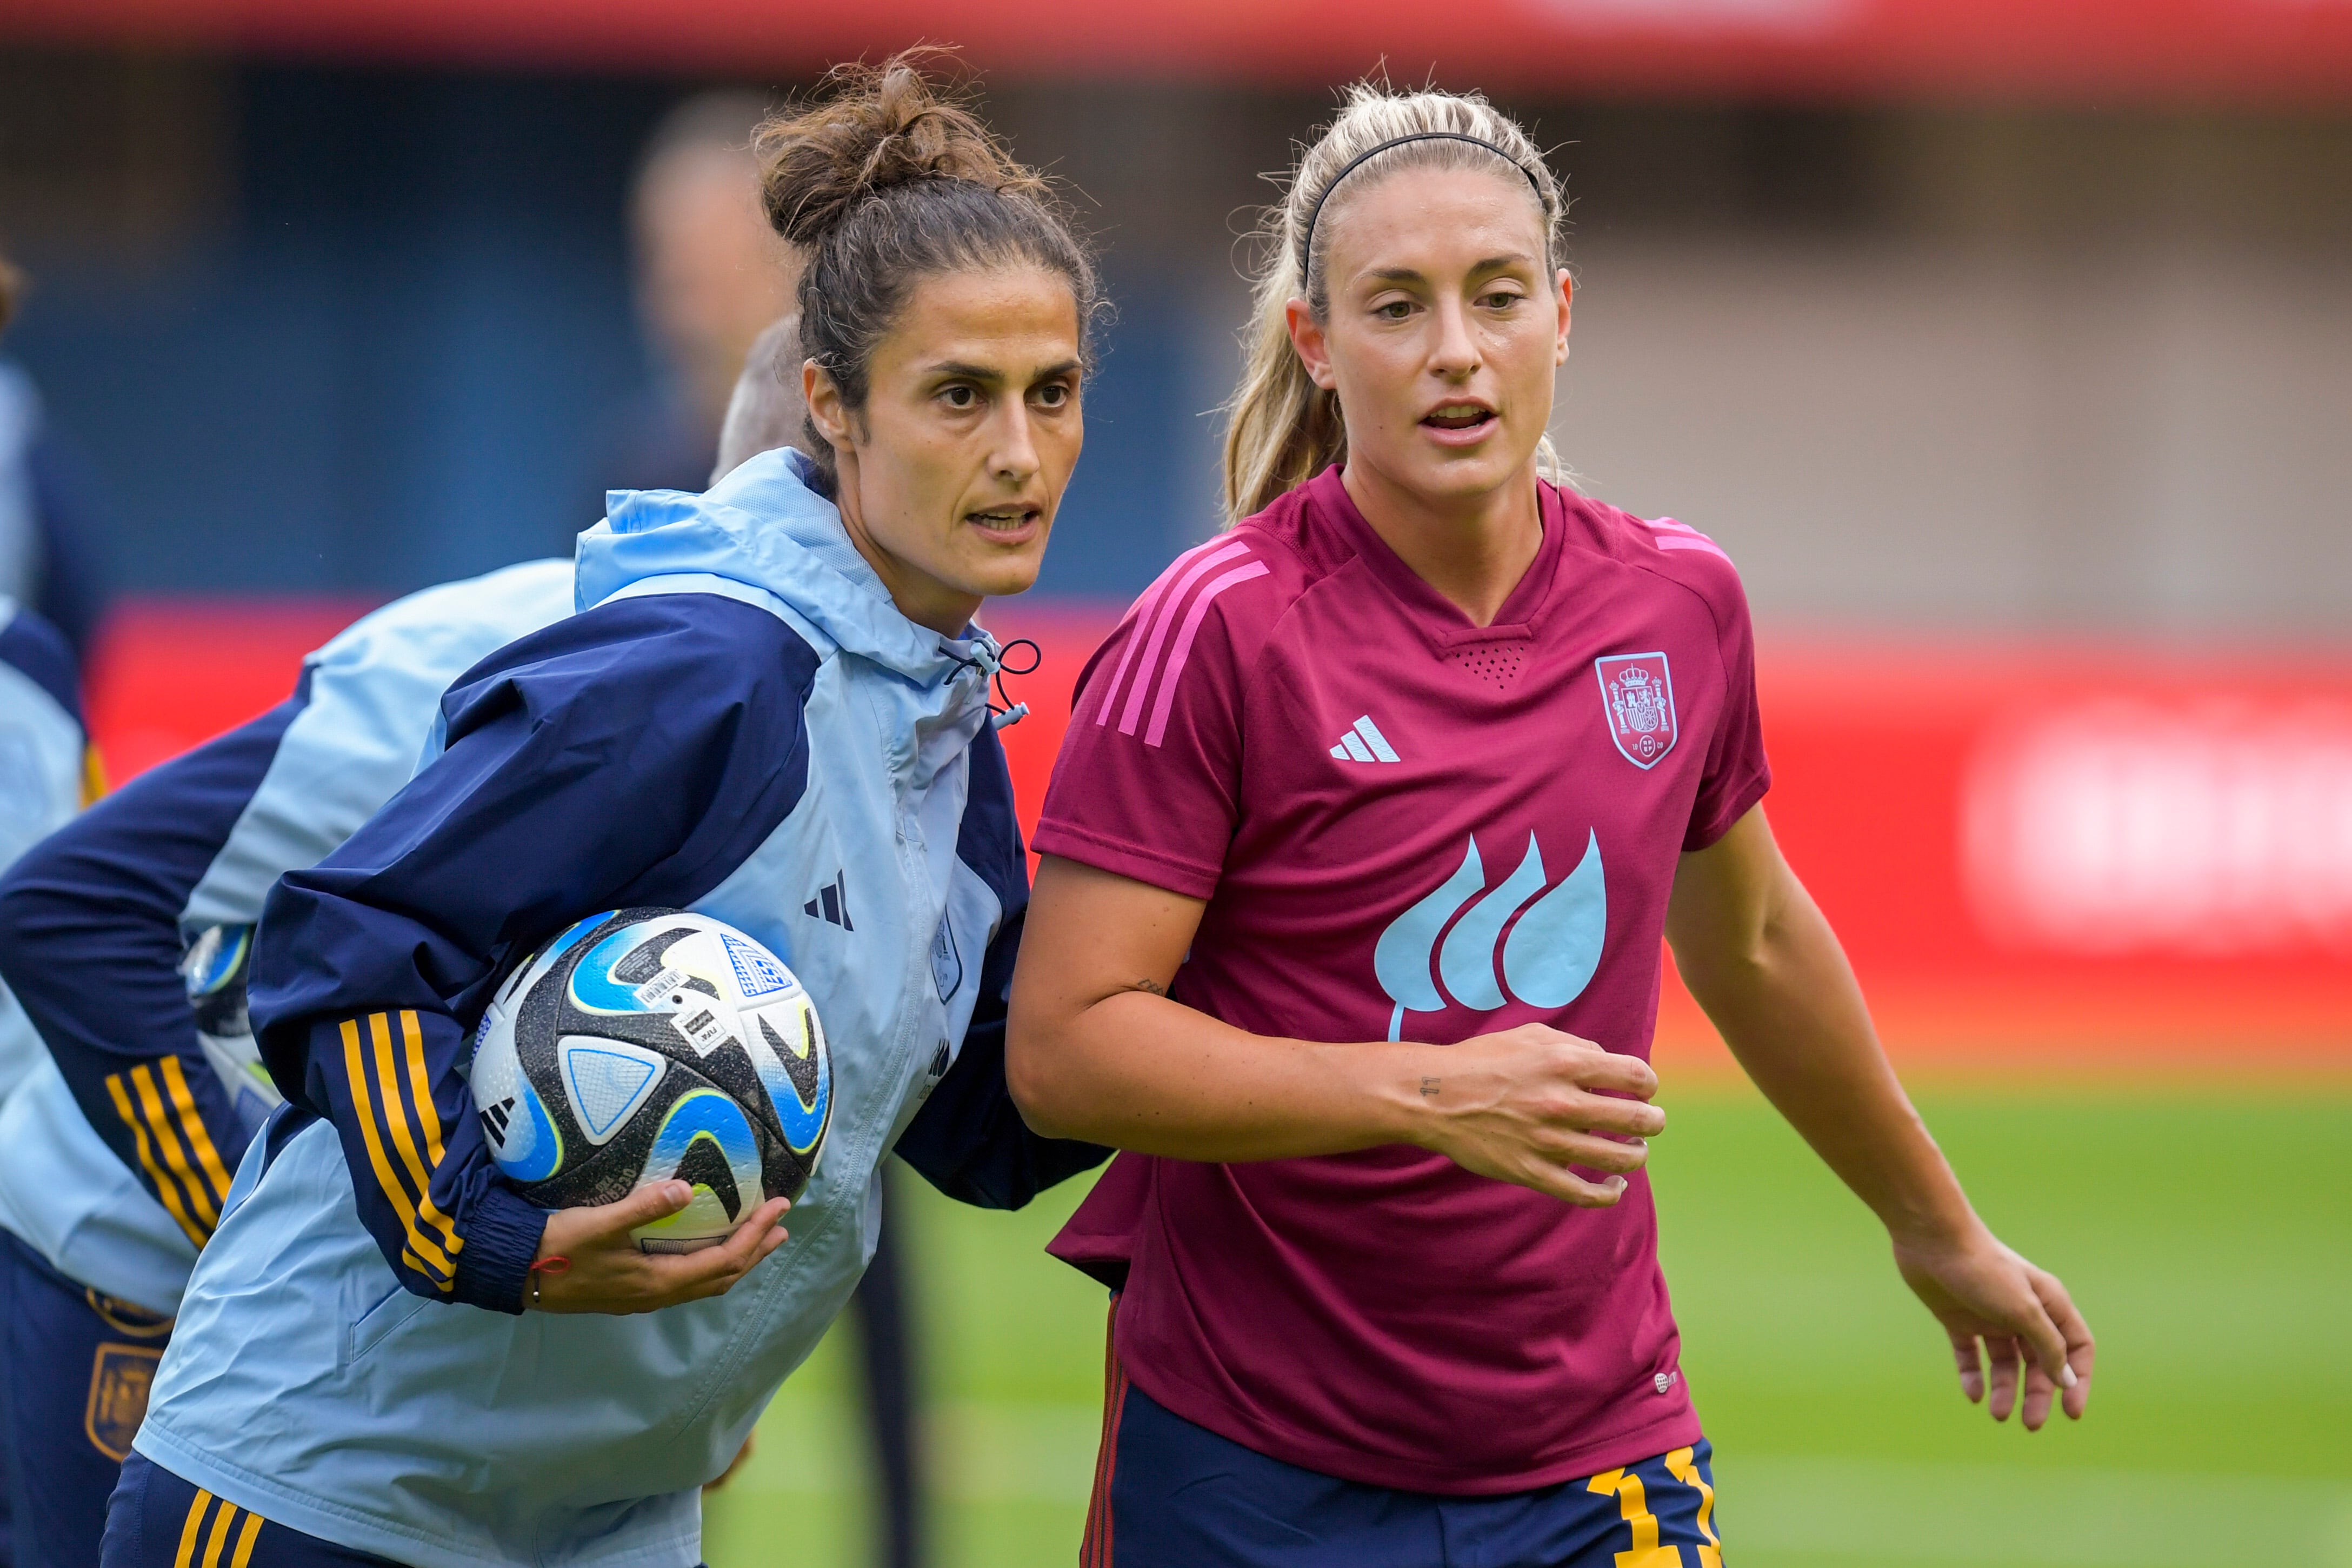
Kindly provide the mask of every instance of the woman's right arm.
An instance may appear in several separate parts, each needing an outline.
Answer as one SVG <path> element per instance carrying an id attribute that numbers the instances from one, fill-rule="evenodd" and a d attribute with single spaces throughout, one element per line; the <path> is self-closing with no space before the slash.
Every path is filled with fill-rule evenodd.
<path id="1" fill-rule="evenodd" d="M 1006 1051 L 1007 1080 L 1024 1117 L 1037 1133 L 1198 1162 L 1247 1162 L 1411 1144 L 1445 1155 L 1468 1169 L 1591 1207 L 1613 1205 L 1665 1117 L 1647 1102 L 1657 1082 L 1647 1063 L 1537 1024 L 1442 1046 L 1401 1042 L 1324 1043 L 1251 1035 L 1172 999 L 1169 991 L 1199 923 L 1204 902 L 1049 853 L 1039 870 L 1013 985 Z M 1570 1166 L 1613 1174 L 1595 1181 Z"/>
<path id="2" fill-rule="evenodd" d="M 459 679 L 444 700 L 446 749 L 322 863 L 285 876 L 269 896 L 252 959 L 251 1009 L 263 1057 L 291 1103 L 335 1124 L 362 1217 L 403 1286 L 430 1299 L 519 1312 L 531 1266 L 551 1239 L 575 1266 L 544 1283 L 542 1305 L 615 1312 L 646 1310 L 719 1288 L 774 1243 L 762 1234 L 684 1258 L 640 1258 L 625 1237 L 668 1200 L 657 1186 L 604 1208 L 546 1214 L 509 1187 L 492 1165 L 465 1076 L 465 1027 L 504 967 L 572 920 L 607 907 L 688 904 L 726 877 L 793 808 L 807 777 L 801 706 L 815 658 L 773 615 L 731 601 L 700 594 L 642 597 L 601 606 L 509 645 Z M 754 1215 L 768 1233 L 780 1205 Z"/>

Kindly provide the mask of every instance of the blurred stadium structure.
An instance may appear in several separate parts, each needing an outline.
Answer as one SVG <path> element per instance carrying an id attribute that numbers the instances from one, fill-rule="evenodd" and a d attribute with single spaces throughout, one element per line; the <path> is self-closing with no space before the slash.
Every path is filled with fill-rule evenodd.
<path id="1" fill-rule="evenodd" d="M 18 0 L 0 14 L 0 232 L 40 285 L 11 344 L 105 479 L 121 525 L 110 554 L 127 599 L 93 673 L 98 731 L 129 772 L 275 697 L 292 652 L 360 601 L 567 545 L 621 460 L 610 421 L 658 376 L 632 317 L 625 193 L 644 139 L 667 109 L 709 79 L 781 96 L 834 58 L 928 36 L 961 41 L 1020 150 L 1067 179 L 1102 233 L 1121 314 L 1089 405 L 1089 447 L 1037 602 L 996 611 L 1006 625 L 1047 624 L 1056 699 L 1107 612 L 1213 521 L 1214 421 L 1244 303 L 1233 261 L 1244 211 L 1339 78 L 1367 68 L 1489 88 L 1537 121 L 1574 194 L 1580 308 L 1556 434 L 1595 494 L 1715 534 L 1742 565 L 1763 630 L 1780 830 L 1845 935 L 1902 1050 L 2164 1052 L 2214 1034 L 2315 1063 L 2352 1058 L 2352 7 L 2337 0 L 2107 0 L 1969 5 L 1917 0 L 1532 0 L 1468 27 L 1411 5 L 810 7 L 603 0 L 551 13 L 509 0 Z M 1054 705 L 1016 749 L 1041 778 Z M 1670 998 L 1669 1038 L 1705 1034 Z"/>

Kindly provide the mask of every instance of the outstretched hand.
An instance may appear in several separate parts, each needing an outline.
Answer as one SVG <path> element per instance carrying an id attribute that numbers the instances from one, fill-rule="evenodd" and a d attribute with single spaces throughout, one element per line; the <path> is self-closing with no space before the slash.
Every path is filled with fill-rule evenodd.
<path id="1" fill-rule="evenodd" d="M 628 1315 L 722 1294 L 789 1238 L 780 1224 L 790 1205 L 784 1198 L 771 1199 L 754 1210 L 722 1244 L 685 1254 L 643 1252 L 631 1234 L 634 1229 L 679 1212 L 692 1200 L 693 1188 L 684 1181 L 673 1180 L 650 1185 L 614 1203 L 561 1209 L 550 1215 L 537 1256 L 541 1266 L 565 1259 L 562 1268 L 536 1267 L 537 1291 L 526 1287 L 526 1303 L 536 1311 Z"/>
<path id="2" fill-rule="evenodd" d="M 1894 1245 L 1896 1263 L 1906 1283 L 1942 1323 L 1950 1339 L 1963 1391 L 1972 1404 L 1985 1400 L 1989 1361 L 1991 1416 L 2004 1422 L 2017 1406 L 2022 1382 L 2022 1426 L 2031 1432 L 2045 1424 L 2054 1394 L 2069 1419 L 2080 1419 L 2087 1407 L 2095 1355 L 2095 1338 L 2058 1278 L 2025 1260 L 1979 1227 L 1973 1236 L 1955 1246 Z"/>

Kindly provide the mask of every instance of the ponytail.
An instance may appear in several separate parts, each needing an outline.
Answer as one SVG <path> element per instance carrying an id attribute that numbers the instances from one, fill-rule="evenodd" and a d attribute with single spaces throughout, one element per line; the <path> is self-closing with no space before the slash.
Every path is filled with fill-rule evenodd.
<path id="1" fill-rule="evenodd" d="M 1224 497 L 1228 523 L 1251 516 L 1346 455 L 1345 429 L 1336 394 L 1316 385 L 1295 350 L 1286 324 L 1286 303 L 1303 291 L 1293 247 L 1278 245 L 1253 288 L 1254 306 L 1242 379 L 1230 405 L 1224 452 Z"/>

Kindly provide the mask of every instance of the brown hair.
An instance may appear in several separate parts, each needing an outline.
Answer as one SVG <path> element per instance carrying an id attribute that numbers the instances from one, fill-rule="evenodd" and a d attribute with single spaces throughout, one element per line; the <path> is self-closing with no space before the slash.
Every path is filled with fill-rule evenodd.
<path id="1" fill-rule="evenodd" d="M 1324 268 L 1330 216 L 1346 199 L 1375 186 L 1382 175 L 1414 167 L 1499 172 L 1538 205 L 1551 267 L 1559 265 L 1565 205 L 1557 179 L 1521 127 L 1477 94 L 1396 91 L 1367 80 L 1349 87 L 1341 113 L 1302 155 L 1278 202 L 1265 212 L 1259 233 L 1265 254 L 1254 279 L 1254 309 L 1246 334 L 1244 372 L 1228 408 L 1223 484 L 1229 523 L 1254 514 L 1347 455 L 1345 428 L 1336 395 L 1316 386 L 1297 356 L 1285 319 L 1289 300 L 1304 297 L 1318 322 L 1328 318 L 1328 296 Z M 1561 472 L 1547 435 L 1538 447 L 1538 462 L 1549 475 Z"/>
<path id="2" fill-rule="evenodd" d="M 770 117 L 751 144 L 762 165 L 762 204 L 775 231 L 807 255 L 798 290 L 802 350 L 830 374 L 853 412 L 865 406 L 871 356 L 901 313 L 916 282 L 927 276 L 1028 264 L 1060 276 L 1072 289 L 1087 358 L 1104 303 L 1090 251 L 1071 227 L 1043 178 L 1019 162 L 969 106 L 925 75 L 922 53 L 908 50 L 879 64 L 839 66 L 828 74 L 821 100 Z M 811 422 L 811 446 L 828 482 L 833 477 L 833 453 Z"/>
<path id="3" fill-rule="evenodd" d="M 24 286 L 24 277 L 4 256 L 0 256 L 0 329 L 4 329 L 12 319 Z"/>

